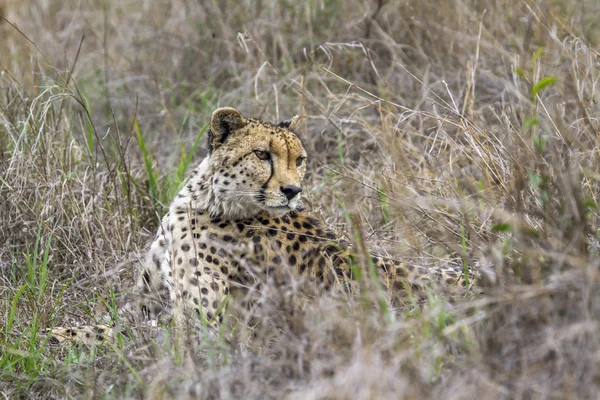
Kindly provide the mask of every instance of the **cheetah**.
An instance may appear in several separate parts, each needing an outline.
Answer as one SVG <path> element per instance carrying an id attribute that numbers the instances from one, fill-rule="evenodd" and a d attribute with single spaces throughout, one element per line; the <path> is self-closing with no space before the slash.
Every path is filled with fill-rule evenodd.
<path id="1" fill-rule="evenodd" d="M 281 280 L 286 270 L 326 290 L 356 287 L 357 257 L 351 246 L 303 209 L 299 200 L 306 168 L 307 153 L 295 131 L 299 118 L 275 124 L 244 116 L 235 108 L 220 108 L 212 113 L 208 131 L 208 155 L 191 174 L 189 180 L 173 201 L 167 214 L 163 217 L 155 238 L 144 260 L 136 290 L 141 299 L 139 309 L 148 320 L 161 320 L 192 311 L 201 316 L 214 329 L 223 323 L 227 299 L 244 293 L 258 277 L 269 276 Z M 369 264 L 374 268 L 382 292 L 402 291 L 423 284 L 440 282 L 445 285 L 460 287 L 477 280 L 477 271 L 465 271 L 458 265 L 433 268 L 417 267 L 366 252 Z M 97 340 L 97 327 L 66 330 L 56 328 L 53 332 L 55 341 L 71 340 L 85 334 L 91 340 Z"/>

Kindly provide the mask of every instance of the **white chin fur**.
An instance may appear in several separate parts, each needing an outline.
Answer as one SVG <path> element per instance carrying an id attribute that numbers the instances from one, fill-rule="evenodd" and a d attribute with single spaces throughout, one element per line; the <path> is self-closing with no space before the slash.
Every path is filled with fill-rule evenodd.
<path id="1" fill-rule="evenodd" d="M 296 210 L 298 206 L 299 202 L 297 198 L 293 198 L 288 204 L 289 209 L 292 210 Z"/>

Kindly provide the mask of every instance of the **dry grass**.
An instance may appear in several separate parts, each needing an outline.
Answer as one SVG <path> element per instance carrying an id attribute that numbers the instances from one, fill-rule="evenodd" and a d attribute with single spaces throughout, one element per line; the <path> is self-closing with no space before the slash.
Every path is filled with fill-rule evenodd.
<path id="1" fill-rule="evenodd" d="M 593 398 L 600 391 L 599 195 L 599 81 L 600 6 L 593 0 L 383 1 L 352 0 L 264 1 L 149 1 L 39 0 L 32 3 L 3 0 L 0 12 L 24 34 L 4 20 L 0 22 L 0 309 L 4 324 L 0 333 L 0 392 L 7 398 L 190 398 Z M 265 288 L 268 299 L 258 327 L 175 340 L 166 326 L 161 345 L 149 340 L 144 329 L 131 327 L 140 339 L 111 348 L 50 350 L 38 330 L 57 325 L 89 323 L 115 306 L 132 283 L 136 264 L 187 168 L 204 155 L 203 142 L 195 147 L 212 109 L 224 105 L 234 106 L 249 115 L 275 120 L 299 113 L 307 118 L 301 133 L 311 156 L 306 204 L 342 232 L 357 228 L 373 248 L 422 264 L 438 263 L 453 258 L 480 269 L 485 277 L 483 294 L 451 301 L 432 293 L 430 302 L 421 307 L 410 304 L 388 312 L 360 299 L 325 296 L 298 312 L 299 295 L 291 288 Z"/>

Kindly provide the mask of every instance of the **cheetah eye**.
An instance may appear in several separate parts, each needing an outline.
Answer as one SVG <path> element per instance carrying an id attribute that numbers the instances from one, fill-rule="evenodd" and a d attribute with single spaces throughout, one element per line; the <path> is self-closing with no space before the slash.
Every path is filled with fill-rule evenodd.
<path id="1" fill-rule="evenodd" d="M 260 150 L 255 150 L 254 153 L 260 160 L 269 160 L 271 157 L 270 153 L 268 151 Z"/>
<path id="2" fill-rule="evenodd" d="M 302 166 L 303 162 L 304 163 L 306 159 L 306 157 L 299 157 L 296 162 L 296 166 L 298 167 Z"/>

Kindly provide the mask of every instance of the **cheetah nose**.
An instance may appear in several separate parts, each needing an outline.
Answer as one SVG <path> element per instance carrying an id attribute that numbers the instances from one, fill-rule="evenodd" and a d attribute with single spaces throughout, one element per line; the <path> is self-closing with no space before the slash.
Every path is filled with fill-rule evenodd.
<path id="1" fill-rule="evenodd" d="M 281 186 L 280 189 L 281 191 L 286 197 L 289 200 L 293 199 L 296 195 L 302 191 L 302 188 L 298 186 L 290 185 L 286 185 L 288 186 Z"/>

